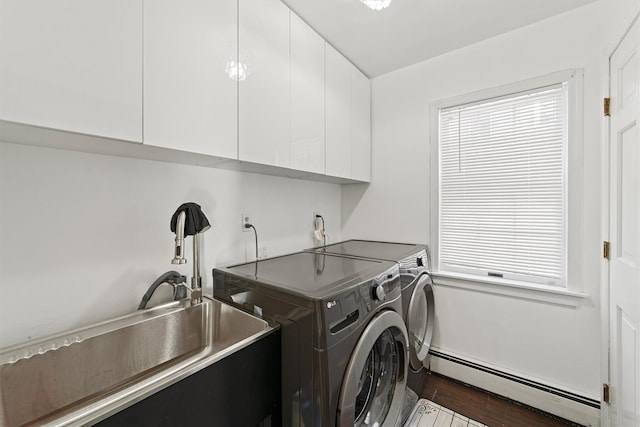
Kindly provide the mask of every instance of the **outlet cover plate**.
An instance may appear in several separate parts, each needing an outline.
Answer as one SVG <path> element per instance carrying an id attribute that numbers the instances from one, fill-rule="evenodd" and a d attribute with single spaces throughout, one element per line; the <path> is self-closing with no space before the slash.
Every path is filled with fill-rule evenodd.
<path id="1" fill-rule="evenodd" d="M 248 224 L 251 224 L 251 216 L 250 214 L 242 213 L 241 216 L 241 224 L 242 230 L 243 232 L 247 232 L 251 230 L 250 226 L 249 228 L 245 227 L 247 223 Z"/>

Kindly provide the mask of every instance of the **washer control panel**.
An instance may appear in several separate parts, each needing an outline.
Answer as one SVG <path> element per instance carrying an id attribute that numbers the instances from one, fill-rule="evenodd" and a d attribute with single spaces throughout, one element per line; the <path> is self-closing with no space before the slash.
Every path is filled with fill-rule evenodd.
<path id="1" fill-rule="evenodd" d="M 400 273 L 403 275 L 411 275 L 415 276 L 426 270 L 428 271 L 430 268 L 430 256 L 427 248 L 421 250 L 414 254 L 412 254 L 398 261 L 400 265 Z"/>
<path id="2" fill-rule="evenodd" d="M 353 330 L 368 322 L 370 318 L 383 309 L 388 308 L 401 312 L 402 308 L 401 301 L 402 286 L 399 266 L 394 263 L 392 267 L 385 270 L 383 274 L 362 281 L 359 285 L 351 287 L 329 299 L 322 300 L 320 305 L 324 326 L 325 336 L 324 334 L 325 345 L 329 347 L 342 340 L 346 334 L 350 334 Z"/>
<path id="3" fill-rule="evenodd" d="M 366 289 L 362 289 L 363 298 L 365 305 L 366 311 L 369 312 L 375 309 L 381 305 L 393 300 L 401 294 L 400 277 L 399 267 L 395 266 L 373 280 L 368 284 Z"/>

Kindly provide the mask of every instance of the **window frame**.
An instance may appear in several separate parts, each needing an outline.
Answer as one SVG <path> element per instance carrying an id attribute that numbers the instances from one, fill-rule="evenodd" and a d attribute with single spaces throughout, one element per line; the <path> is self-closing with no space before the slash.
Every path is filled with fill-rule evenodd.
<path id="1" fill-rule="evenodd" d="M 490 293 L 509 294 L 523 292 L 525 297 L 536 299 L 544 294 L 543 300 L 547 300 L 549 294 L 561 296 L 561 300 L 556 303 L 574 306 L 586 295 L 580 292 L 582 269 L 582 250 L 581 246 L 583 194 L 583 69 L 570 69 L 496 87 L 473 92 L 433 102 L 430 106 L 431 179 L 431 219 L 430 223 L 431 235 L 430 244 L 433 256 L 433 273 L 436 283 L 478 290 L 484 290 Z M 439 113 L 442 109 L 506 96 L 567 82 L 567 127 L 568 137 L 565 149 L 565 201 L 564 282 L 559 285 L 548 285 L 505 278 L 490 277 L 459 272 L 440 270 L 440 232 L 439 227 L 440 217 L 439 122 Z"/>

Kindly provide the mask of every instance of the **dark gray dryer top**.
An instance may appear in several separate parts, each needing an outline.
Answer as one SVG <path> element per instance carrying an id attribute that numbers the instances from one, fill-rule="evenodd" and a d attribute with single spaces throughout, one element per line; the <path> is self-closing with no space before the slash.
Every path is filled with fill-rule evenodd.
<path id="1" fill-rule="evenodd" d="M 351 258 L 328 254 L 320 254 L 309 252 L 301 252 L 288 255 L 213 270 L 228 274 L 239 276 L 259 283 L 270 288 L 310 299 L 320 300 L 333 297 L 339 293 L 353 286 L 361 285 L 388 273 L 396 267 L 396 263 L 382 260 Z"/>
<path id="2" fill-rule="evenodd" d="M 358 257 L 382 260 L 395 261 L 399 263 L 401 272 L 410 272 L 416 269 L 422 270 L 429 269 L 428 249 L 426 245 L 375 241 L 359 240 L 354 239 L 308 250 L 308 252 L 334 254 L 344 256 Z"/>

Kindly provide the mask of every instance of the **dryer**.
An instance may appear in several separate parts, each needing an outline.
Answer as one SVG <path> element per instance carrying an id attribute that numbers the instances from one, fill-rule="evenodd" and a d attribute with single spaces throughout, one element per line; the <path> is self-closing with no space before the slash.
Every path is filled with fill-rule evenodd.
<path id="1" fill-rule="evenodd" d="M 406 390 L 408 367 L 408 337 L 402 315 L 400 271 L 397 262 L 343 257 L 334 255 L 302 252 L 213 270 L 214 297 L 281 325 L 282 426 L 356 426 L 363 425 L 396 426 L 400 421 Z"/>
<path id="2" fill-rule="evenodd" d="M 429 353 L 433 333 L 434 321 L 434 301 L 431 278 L 428 273 L 430 266 L 430 253 L 427 245 L 363 240 L 354 239 L 307 250 L 313 253 L 333 254 L 343 256 L 382 260 L 394 261 L 398 263 L 401 276 L 403 314 L 410 341 L 409 355 L 411 372 L 418 372 L 424 365 Z"/>

